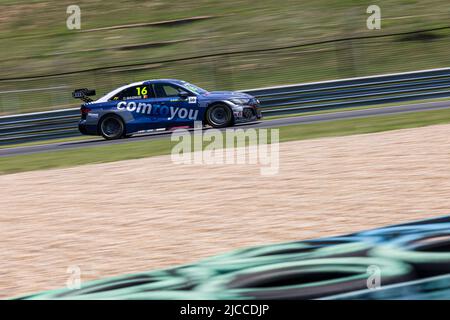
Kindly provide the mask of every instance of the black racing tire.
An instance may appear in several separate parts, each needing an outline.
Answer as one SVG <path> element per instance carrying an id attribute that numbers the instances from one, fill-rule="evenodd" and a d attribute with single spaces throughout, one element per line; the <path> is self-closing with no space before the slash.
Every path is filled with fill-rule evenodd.
<path id="1" fill-rule="evenodd" d="M 215 104 L 207 109 L 206 114 L 206 123 L 214 128 L 222 128 L 232 126 L 234 123 L 234 119 L 233 114 L 231 110 L 228 105 L 222 104 Z"/>
<path id="2" fill-rule="evenodd" d="M 249 268 L 230 273 L 218 274 L 196 288 L 200 291 L 220 294 L 222 299 L 261 299 L 265 300 L 286 299 L 315 299 L 360 290 L 368 290 L 368 267 L 375 265 L 380 269 L 380 284 L 385 285 L 413 280 L 414 274 L 411 266 L 400 261 L 377 258 L 355 257 L 340 258 L 308 259 L 294 262 L 271 264 L 253 268 Z"/>
<path id="3" fill-rule="evenodd" d="M 103 117 L 100 122 L 99 129 L 100 134 L 107 140 L 111 140 L 123 138 L 125 134 L 125 126 L 123 121 L 119 116 L 112 114 Z"/>

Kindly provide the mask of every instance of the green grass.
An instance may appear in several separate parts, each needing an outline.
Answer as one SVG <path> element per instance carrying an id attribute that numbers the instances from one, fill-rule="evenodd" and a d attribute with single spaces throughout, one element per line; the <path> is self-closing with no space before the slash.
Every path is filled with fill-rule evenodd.
<path id="1" fill-rule="evenodd" d="M 176 143 L 167 139 L 158 140 L 85 148 L 7 157 L 0 158 L 0 174 L 5 174 L 35 170 L 70 167 L 79 165 L 110 162 L 169 154 Z M 327 137 L 369 133 L 439 124 L 450 123 L 450 110 L 429 111 L 396 115 L 373 117 L 307 124 L 280 127 L 280 142 Z"/>
<path id="2" fill-rule="evenodd" d="M 93 147 L 52 152 L 41 153 L 0 158 L 0 174 L 45 169 L 70 167 L 85 164 L 89 164 L 111 162 L 122 160 L 134 159 L 160 155 L 166 154 L 170 153 L 171 145 L 168 139 L 140 142 L 98 147 Z"/>
<path id="3" fill-rule="evenodd" d="M 118 1 L 80 0 L 76 2 L 81 8 L 82 31 L 95 28 L 147 22 L 153 22 L 199 16 L 215 16 L 215 19 L 164 27 L 146 27 L 89 32 L 80 32 L 76 30 L 67 30 L 65 26 L 67 6 L 74 3 L 67 0 L 50 2 L 43 0 L 26 1 L 11 0 L 0 2 L 2 14 L 0 37 L 8 52 L 0 52 L 0 59 L 5 65 L 4 75 L 8 74 L 15 75 L 14 70 L 27 74 L 45 71 L 59 71 L 63 65 L 68 70 L 106 65 L 113 61 L 122 63 L 160 57 L 199 54 L 202 48 L 219 52 L 228 49 L 244 50 L 276 45 L 290 44 L 294 41 L 309 42 L 322 38 L 335 38 L 347 35 L 372 34 L 366 27 L 366 8 L 373 2 L 348 0 L 284 1 L 268 0 L 253 1 L 233 0 L 226 1 L 214 0 L 183 1 L 174 6 L 172 1 L 144 1 L 126 0 Z M 387 0 L 381 5 L 385 19 L 381 33 L 395 32 L 439 26 L 446 22 L 447 16 L 442 10 L 447 4 L 445 0 L 408 1 L 404 0 Z M 190 42 L 164 47 L 134 50 L 125 53 L 117 50 L 89 51 L 84 49 L 102 49 L 140 43 L 187 39 L 198 39 Z M 21 59 L 26 65 L 18 66 L 14 64 Z M 29 69 L 28 66 L 39 66 L 39 69 Z M 391 18 L 408 17 L 401 19 Z"/>
<path id="4" fill-rule="evenodd" d="M 227 1 L 211 0 L 185 1 L 174 5 L 172 1 L 140 1 L 130 0 L 118 1 L 80 0 L 82 30 L 125 24 L 152 22 L 197 16 L 216 16 L 212 19 L 172 26 L 147 27 L 89 32 L 74 31 L 65 29 L 66 7 L 73 2 L 67 0 L 50 2 L 42 0 L 0 0 L 0 37 L 4 50 L 0 50 L 1 78 L 28 76 L 65 72 L 116 65 L 153 62 L 167 59 L 182 58 L 214 53 L 260 49 L 316 42 L 320 40 L 362 36 L 372 36 L 439 27 L 448 25 L 448 16 L 443 9 L 448 7 L 446 0 L 386 0 L 381 4 L 383 20 L 381 31 L 371 31 L 366 28 L 366 8 L 372 1 L 339 0 L 287 1 L 263 0 L 259 1 L 231 0 Z M 70 107 L 78 105 L 70 96 L 71 90 L 78 87 L 92 87 L 102 94 L 124 83 L 151 78 L 180 78 L 193 82 L 210 90 L 223 89 L 242 89 L 348 77 L 450 66 L 450 31 L 435 31 L 427 38 L 407 38 L 399 36 L 319 45 L 264 53 L 242 54 L 218 58 L 205 58 L 179 62 L 153 63 L 132 71 L 113 70 L 21 81 L 0 81 L 0 114 L 7 114 Z M 118 46 L 184 39 L 193 39 L 189 41 L 143 49 L 125 50 L 110 49 Z M 1 91 L 52 87 L 66 84 L 67 89 L 12 94 Z"/>
<path id="5" fill-rule="evenodd" d="M 450 110 L 446 110 L 428 111 L 413 113 L 406 113 L 395 115 L 371 117 L 343 120 L 302 125 L 297 125 L 280 128 L 280 142 L 327 137 L 372 133 L 409 128 L 421 127 L 425 126 L 450 123 Z"/>

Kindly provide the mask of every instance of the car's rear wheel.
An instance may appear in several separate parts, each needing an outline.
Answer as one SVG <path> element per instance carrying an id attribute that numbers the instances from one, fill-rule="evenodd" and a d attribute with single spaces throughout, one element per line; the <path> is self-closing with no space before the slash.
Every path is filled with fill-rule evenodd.
<path id="1" fill-rule="evenodd" d="M 221 128 L 231 126 L 233 123 L 233 116 L 231 111 L 229 107 L 223 104 L 217 104 L 212 106 L 207 110 L 206 115 L 206 120 L 207 124 L 208 124 L 214 128 Z"/>
<path id="2" fill-rule="evenodd" d="M 113 115 L 106 115 L 102 120 L 100 124 L 100 132 L 103 137 L 108 140 L 118 139 L 123 137 L 125 132 L 125 128 L 124 124 L 122 120 L 119 116 Z"/>

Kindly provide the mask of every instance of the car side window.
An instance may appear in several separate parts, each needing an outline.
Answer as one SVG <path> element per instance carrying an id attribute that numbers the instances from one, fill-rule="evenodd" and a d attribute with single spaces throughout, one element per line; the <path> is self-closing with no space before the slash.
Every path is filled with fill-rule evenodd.
<path id="1" fill-rule="evenodd" d="M 157 83 L 153 85 L 153 87 L 154 91 L 157 98 L 174 97 L 178 97 L 179 93 L 184 90 L 181 88 L 177 86 L 169 84 L 161 83 Z"/>
<path id="2" fill-rule="evenodd" d="M 141 99 L 146 99 L 151 98 L 153 97 L 153 93 L 150 86 L 146 85 L 139 85 L 137 86 L 133 86 L 123 90 L 110 99 L 113 100 L 122 100 Z"/>

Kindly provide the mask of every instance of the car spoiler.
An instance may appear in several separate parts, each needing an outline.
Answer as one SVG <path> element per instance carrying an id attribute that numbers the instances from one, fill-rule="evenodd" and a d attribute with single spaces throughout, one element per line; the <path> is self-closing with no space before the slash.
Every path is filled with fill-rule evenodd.
<path id="1" fill-rule="evenodd" d="M 72 97 L 76 99 L 80 99 L 85 102 L 90 102 L 94 101 L 88 96 L 92 96 L 96 95 L 96 91 L 93 89 L 81 88 L 83 89 L 77 89 L 72 92 Z"/>

